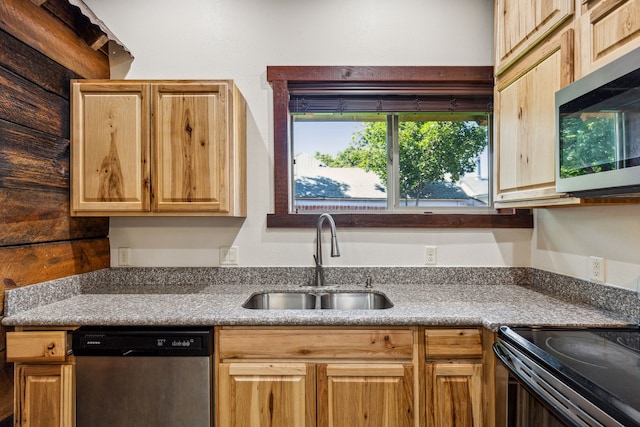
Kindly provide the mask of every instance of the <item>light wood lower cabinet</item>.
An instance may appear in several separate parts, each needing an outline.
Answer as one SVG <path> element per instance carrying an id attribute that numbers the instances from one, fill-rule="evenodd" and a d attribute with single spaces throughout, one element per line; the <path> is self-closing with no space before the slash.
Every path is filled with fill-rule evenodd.
<path id="1" fill-rule="evenodd" d="M 75 425 L 74 402 L 74 366 L 69 364 L 17 364 L 15 370 L 15 393 L 16 399 L 14 417 L 16 426 L 29 427 L 71 427 Z"/>
<path id="2" fill-rule="evenodd" d="M 316 368 L 313 364 L 303 363 L 220 363 L 219 368 L 219 401 L 218 414 L 220 427 L 231 426 L 251 426 L 310 427 L 315 426 L 316 412 L 315 400 L 316 380 Z"/>
<path id="3" fill-rule="evenodd" d="M 318 366 L 318 425 L 330 427 L 353 426 L 378 426 L 409 427 L 414 425 L 413 396 L 413 364 L 373 364 L 341 363 L 339 364 L 322 364 Z"/>
<path id="4" fill-rule="evenodd" d="M 73 427 L 75 423 L 75 407 L 74 366 L 72 362 L 72 358 L 67 355 L 69 345 L 66 331 L 28 331 L 24 332 L 7 332 L 7 361 L 15 363 L 14 377 L 15 381 L 14 426 L 19 427 Z"/>
<path id="5" fill-rule="evenodd" d="M 472 426 L 477 427 L 483 425 L 483 403 L 482 374 L 483 368 L 482 363 L 428 363 L 426 368 L 427 386 L 426 400 L 428 409 L 427 410 L 433 420 L 432 425 L 442 427 L 448 426 L 455 427 Z"/>
<path id="6" fill-rule="evenodd" d="M 218 427 L 276 427 L 298 426 L 352 427 L 383 426 L 404 427 L 417 426 L 418 420 L 415 410 L 416 385 L 413 372 L 418 361 L 414 359 L 415 330 L 408 329 L 264 328 L 223 328 L 216 331 L 219 356 L 217 401 Z"/>
<path id="7" fill-rule="evenodd" d="M 426 425 L 440 427 L 477 427 L 493 425 L 494 416 L 493 381 L 488 375 L 493 373 L 491 367 L 494 360 L 489 347 L 493 342 L 491 335 L 478 328 L 425 329 L 425 383 Z"/>

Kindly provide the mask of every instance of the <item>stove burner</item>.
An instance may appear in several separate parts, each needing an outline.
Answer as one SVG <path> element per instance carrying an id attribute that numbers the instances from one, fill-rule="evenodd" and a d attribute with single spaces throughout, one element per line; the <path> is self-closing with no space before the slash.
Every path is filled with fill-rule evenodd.
<path id="1" fill-rule="evenodd" d="M 618 368 L 625 366 L 636 366 L 640 357 L 613 343 L 604 339 L 570 336 L 552 336 L 545 339 L 545 343 L 548 349 L 565 358 L 586 365 L 603 369 Z"/>

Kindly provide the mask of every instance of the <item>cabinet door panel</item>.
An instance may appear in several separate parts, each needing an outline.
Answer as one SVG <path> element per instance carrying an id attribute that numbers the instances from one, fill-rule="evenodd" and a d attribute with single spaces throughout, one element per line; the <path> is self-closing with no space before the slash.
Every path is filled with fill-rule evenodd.
<path id="1" fill-rule="evenodd" d="M 412 426 L 414 422 L 413 399 L 413 365 L 393 364 L 330 364 L 318 366 L 318 425 L 322 427 L 365 427 L 369 426 L 406 427 Z"/>
<path id="2" fill-rule="evenodd" d="M 580 46 L 581 65 L 580 70 L 580 76 L 583 76 L 607 63 L 640 46 L 640 0 L 601 2 L 580 17 L 580 27 L 581 31 Z"/>
<path id="3" fill-rule="evenodd" d="M 524 0 L 496 0 L 496 54 L 497 74 L 500 74 L 514 62 L 534 47 L 543 41 L 546 36 L 572 17 L 574 12 L 574 0 L 540 0 L 536 1 Z"/>
<path id="4" fill-rule="evenodd" d="M 219 368 L 219 384 L 218 425 L 224 427 L 314 427 L 316 414 L 315 407 L 315 366 L 303 363 L 220 363 Z"/>
<path id="5" fill-rule="evenodd" d="M 532 186 L 555 186 L 555 117 L 554 113 L 555 91 L 559 89 L 561 72 L 560 52 L 557 51 L 534 67 L 513 83 L 500 91 L 499 99 L 500 105 L 499 131 L 500 145 L 500 172 L 499 179 L 500 191 L 528 188 Z"/>
<path id="6" fill-rule="evenodd" d="M 427 365 L 427 413 L 433 421 L 433 425 L 440 427 L 479 427 L 483 425 L 482 402 L 482 364 L 433 363 Z"/>
<path id="7" fill-rule="evenodd" d="M 148 85 L 137 83 L 82 83 L 75 82 L 72 86 L 72 102 L 73 113 L 71 154 L 72 160 L 72 208 L 73 212 L 100 211 L 141 212 L 149 210 L 149 124 Z"/>
<path id="8" fill-rule="evenodd" d="M 74 420 L 73 365 L 26 365 L 18 364 L 15 372 L 16 380 L 16 425 L 24 427 L 70 427 L 74 425 Z"/>
<path id="9" fill-rule="evenodd" d="M 230 174 L 229 167 L 230 145 L 228 124 L 228 87 L 225 83 L 215 84 L 182 84 L 157 84 L 152 87 L 155 114 L 154 139 L 154 206 L 158 212 L 177 211 L 205 211 L 228 212 L 230 200 Z"/>

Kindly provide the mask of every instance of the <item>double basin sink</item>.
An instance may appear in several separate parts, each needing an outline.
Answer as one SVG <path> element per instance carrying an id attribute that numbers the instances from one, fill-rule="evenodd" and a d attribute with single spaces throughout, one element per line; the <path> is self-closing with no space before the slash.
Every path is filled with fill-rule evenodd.
<path id="1" fill-rule="evenodd" d="M 331 310 L 372 310 L 387 309 L 394 306 L 385 294 L 369 291 L 335 291 L 327 292 L 319 290 L 312 291 L 282 292 L 278 291 L 254 293 L 243 305 L 244 308 L 251 309 L 276 310 L 285 310 L 289 309 L 306 310 L 326 309 Z"/>

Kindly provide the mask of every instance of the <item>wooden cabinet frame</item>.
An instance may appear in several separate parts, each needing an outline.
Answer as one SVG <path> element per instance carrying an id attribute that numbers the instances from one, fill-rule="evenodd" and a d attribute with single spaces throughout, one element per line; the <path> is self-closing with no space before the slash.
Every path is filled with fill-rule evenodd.
<path id="1" fill-rule="evenodd" d="M 283 405 L 276 405 L 278 395 L 283 396 L 305 389 L 306 399 L 297 398 L 297 408 L 288 404 L 290 415 L 286 419 L 293 426 L 301 425 L 304 413 L 304 425 L 329 427 L 369 425 L 369 417 L 385 417 L 391 424 L 400 427 L 419 427 L 417 377 L 414 373 L 419 365 L 417 355 L 417 328 L 335 327 L 223 327 L 216 330 L 217 383 L 217 405 L 218 421 L 222 427 L 234 427 L 233 420 L 244 426 L 272 425 L 258 422 L 272 419 L 270 414 L 282 421 Z M 249 419 L 235 416 L 241 405 L 246 412 L 257 414 Z M 342 424 L 347 416 L 349 424 Z M 271 401 L 266 400 L 265 395 L 271 396 Z M 233 401 L 243 397 L 243 402 Z"/>
<path id="2" fill-rule="evenodd" d="M 71 148 L 72 216 L 144 216 L 153 215 L 246 216 L 246 103 L 233 81 L 155 81 L 73 80 L 72 85 L 72 141 Z"/>

